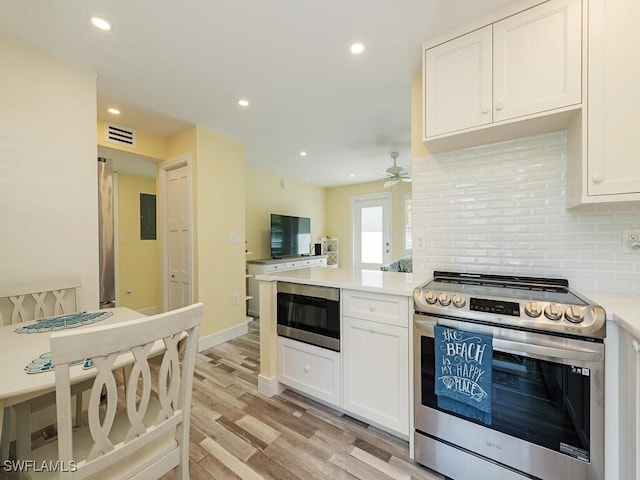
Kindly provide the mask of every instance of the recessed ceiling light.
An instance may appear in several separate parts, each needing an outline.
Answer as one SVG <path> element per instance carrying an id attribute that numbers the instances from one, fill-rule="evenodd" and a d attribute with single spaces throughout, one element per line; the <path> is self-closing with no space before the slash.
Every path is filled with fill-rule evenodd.
<path id="1" fill-rule="evenodd" d="M 361 54 L 364 50 L 365 48 L 363 44 L 361 43 L 355 43 L 351 45 L 350 49 L 351 53 L 357 55 L 357 54 Z"/>
<path id="2" fill-rule="evenodd" d="M 307 152 L 305 151 L 301 151 L 300 154 L 300 156 L 304 157 L 307 156 Z"/>
<path id="3" fill-rule="evenodd" d="M 245 107 L 249 106 L 249 101 L 245 99 L 239 99 L 238 101 L 238 105 Z"/>
<path id="4" fill-rule="evenodd" d="M 109 107 L 108 112 L 114 115 L 119 115 L 121 111 L 115 108 L 110 108 Z"/>
<path id="5" fill-rule="evenodd" d="M 352 178 L 356 176 L 354 173 L 352 173 L 348 176 L 351 177 L 352 177 Z"/>
<path id="6" fill-rule="evenodd" d="M 108 31 L 111 30 L 111 26 L 109 22 L 101 18 L 97 17 L 92 17 L 91 20 L 92 24 L 96 27 L 102 30 Z"/>

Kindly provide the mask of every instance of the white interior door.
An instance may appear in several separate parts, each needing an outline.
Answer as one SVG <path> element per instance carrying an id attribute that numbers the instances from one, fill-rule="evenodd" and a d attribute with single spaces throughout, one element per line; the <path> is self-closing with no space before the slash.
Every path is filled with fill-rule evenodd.
<path id="1" fill-rule="evenodd" d="M 360 269 L 379 270 L 380 266 L 391 262 L 392 242 L 392 233 L 391 229 L 392 221 L 392 201 L 391 194 L 381 194 L 377 195 L 352 197 L 352 227 L 353 249 L 353 269 Z"/>
<path id="2" fill-rule="evenodd" d="M 191 266 L 191 234 L 189 201 L 190 183 L 188 168 L 186 165 L 166 171 L 166 212 L 167 223 L 166 227 L 167 249 L 167 307 L 169 311 L 192 303 Z"/>

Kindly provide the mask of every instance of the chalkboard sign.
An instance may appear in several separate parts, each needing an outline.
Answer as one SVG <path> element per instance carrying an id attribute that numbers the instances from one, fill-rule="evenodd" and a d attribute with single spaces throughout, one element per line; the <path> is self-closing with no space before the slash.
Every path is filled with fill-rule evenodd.
<path id="1" fill-rule="evenodd" d="M 141 240 L 156 240 L 156 195 L 140 193 L 140 224 Z"/>

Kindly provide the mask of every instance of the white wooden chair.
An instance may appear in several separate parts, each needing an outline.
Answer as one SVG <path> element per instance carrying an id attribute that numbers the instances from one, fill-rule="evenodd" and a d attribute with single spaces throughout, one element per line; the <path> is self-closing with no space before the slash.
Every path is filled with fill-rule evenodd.
<path id="1" fill-rule="evenodd" d="M 80 300 L 81 284 L 80 277 L 67 278 L 27 284 L 13 285 L 0 285 L 0 326 L 11 325 L 46 317 L 77 312 L 81 304 Z"/>
<path id="2" fill-rule="evenodd" d="M 46 317 L 77 312 L 80 308 L 81 304 L 80 294 L 81 290 L 81 280 L 79 276 L 24 284 L 16 284 L 0 285 L 0 326 L 13 325 Z M 3 460 L 8 458 L 9 447 L 11 408 L 5 408 L 3 413 L 4 417 L 3 423 L 2 442 L 0 449 L 0 455 Z M 45 396 L 29 405 L 29 410 L 24 410 L 25 415 L 53 404 L 53 396 Z M 76 420 L 79 421 L 82 410 L 79 403 Z"/>
<path id="3" fill-rule="evenodd" d="M 44 463 L 60 466 L 60 472 L 27 471 L 27 476 L 33 479 L 54 478 L 62 480 L 87 478 L 112 479 L 156 479 L 173 469 L 177 480 L 188 480 L 189 425 L 193 376 L 199 330 L 204 306 L 200 303 L 172 311 L 127 322 L 58 332 L 51 335 L 51 356 L 55 369 L 58 436 L 57 440 L 32 451 L 29 458 L 39 465 Z M 79 358 L 93 358 L 97 372 L 91 391 L 88 413 L 88 425 L 73 431 L 72 426 L 70 370 L 81 366 L 69 367 L 69 362 Z M 134 359 L 126 390 L 117 388 L 114 373 L 126 359 Z M 150 357 L 157 356 L 157 348 L 164 350 L 159 368 L 151 368 Z M 178 343 L 186 339 L 182 361 L 179 362 Z M 152 395 L 152 385 L 157 387 L 157 393 Z"/>

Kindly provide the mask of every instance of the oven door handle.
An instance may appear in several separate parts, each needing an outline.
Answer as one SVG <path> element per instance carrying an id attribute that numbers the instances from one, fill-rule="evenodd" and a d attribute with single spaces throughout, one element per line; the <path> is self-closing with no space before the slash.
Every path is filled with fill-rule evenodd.
<path id="1" fill-rule="evenodd" d="M 503 339 L 493 336 L 493 348 L 508 353 L 519 355 L 530 355 L 543 356 L 552 359 L 583 361 L 584 362 L 595 362 L 601 360 L 603 354 L 599 351 L 586 348 L 573 348 L 569 349 L 521 342 Z M 414 320 L 414 324 L 417 329 L 424 332 L 429 336 L 433 338 L 434 333 L 434 323 L 428 321 Z"/>
<path id="2" fill-rule="evenodd" d="M 515 354 L 525 354 L 549 357 L 553 359 L 582 361 L 585 362 L 595 362 L 600 360 L 602 356 L 601 352 L 588 349 L 567 349 L 541 345 L 519 342 L 511 340 L 505 340 L 493 337 L 493 348 L 503 352 Z"/>

